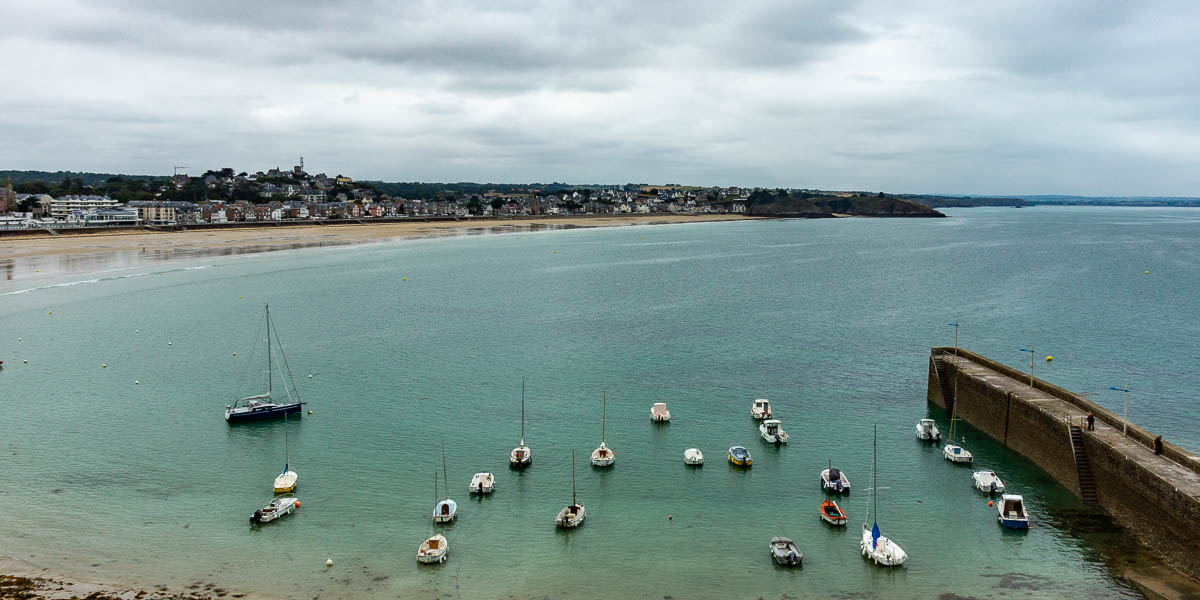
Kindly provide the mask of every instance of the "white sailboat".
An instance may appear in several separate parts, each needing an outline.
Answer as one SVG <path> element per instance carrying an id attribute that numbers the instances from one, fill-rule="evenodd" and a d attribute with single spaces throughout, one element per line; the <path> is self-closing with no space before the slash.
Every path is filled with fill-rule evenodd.
<path id="1" fill-rule="evenodd" d="M 453 521 L 457 515 L 457 503 L 448 497 L 449 488 L 446 473 L 446 467 L 444 445 L 444 439 L 442 445 L 443 471 L 443 479 L 446 489 L 446 497 L 435 505 L 433 513 L 433 519 L 434 523 L 448 523 Z M 435 498 L 437 484 L 435 472 Z"/>
<path id="2" fill-rule="evenodd" d="M 302 405 L 289 366 L 270 317 L 269 305 L 265 305 L 265 315 L 267 370 L 267 384 L 268 390 L 264 393 L 238 398 L 231 404 L 225 407 L 224 416 L 228 423 L 235 423 L 273 419 L 291 414 L 300 415 Z M 287 402 L 273 402 L 273 351 L 277 345 L 288 379 L 284 381 L 284 389 L 288 397 Z M 253 364 L 254 349 L 252 347 L 250 360 Z M 286 384 L 290 381 L 292 385 L 290 390 Z M 276 333 L 272 341 L 272 332 Z"/>
<path id="3" fill-rule="evenodd" d="M 287 416 L 285 412 L 284 418 L 285 466 L 283 472 L 276 476 L 273 482 L 273 489 L 274 493 L 289 493 L 294 491 L 298 483 L 298 473 L 290 468 L 290 458 L 288 446 L 288 433 Z"/>
<path id="4" fill-rule="evenodd" d="M 602 440 L 600 446 L 595 449 L 591 454 L 591 462 L 594 466 L 601 467 L 605 467 L 612 466 L 615 461 L 615 455 L 613 451 L 606 446 L 605 437 L 606 409 L 606 403 L 605 392 L 602 390 Z"/>
<path id="5" fill-rule="evenodd" d="M 525 417 L 525 381 L 523 378 L 522 383 L 521 418 L 521 437 L 519 446 L 510 451 L 509 463 L 511 468 L 524 468 L 529 466 L 532 461 L 531 449 L 526 446 L 524 437 Z"/>
<path id="6" fill-rule="evenodd" d="M 877 464 L 876 466 L 877 441 L 873 440 L 873 455 L 871 485 L 868 489 L 868 502 L 867 506 L 868 518 L 871 510 L 871 497 L 874 492 L 876 521 L 869 527 L 864 520 L 860 549 L 863 556 L 872 560 L 878 565 L 889 566 L 897 566 L 903 564 L 907 559 L 907 554 L 897 543 L 888 537 L 882 536 L 877 522 L 878 514 Z"/>
<path id="7" fill-rule="evenodd" d="M 418 562 L 424 564 L 439 564 L 445 561 L 448 557 L 448 541 L 445 536 L 437 533 L 435 529 L 419 546 L 416 556 Z M 437 490 L 437 475 L 435 469 L 435 503 L 438 497 Z"/>
<path id="8" fill-rule="evenodd" d="M 572 528 L 577 527 L 583 523 L 585 516 L 585 507 L 577 502 L 575 484 L 574 451 L 572 451 L 572 503 L 560 511 L 556 517 L 555 523 L 557 527 L 568 528 Z"/>
<path id="9" fill-rule="evenodd" d="M 963 447 L 954 443 L 954 430 L 956 418 L 957 398 L 957 374 L 955 380 L 954 402 L 952 406 L 950 429 L 947 440 L 947 444 L 943 448 L 943 454 L 944 458 L 954 463 L 969 464 L 973 462 L 973 455 Z"/>

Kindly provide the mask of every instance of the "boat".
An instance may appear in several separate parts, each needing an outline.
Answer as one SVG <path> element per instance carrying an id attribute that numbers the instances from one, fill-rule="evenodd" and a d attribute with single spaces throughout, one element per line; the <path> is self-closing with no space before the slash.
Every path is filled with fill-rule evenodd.
<path id="1" fill-rule="evenodd" d="M 665 403 L 654 403 L 651 409 L 651 420 L 655 422 L 668 422 L 670 419 L 670 413 Z"/>
<path id="2" fill-rule="evenodd" d="M 835 526 L 844 526 L 847 521 L 847 517 L 845 513 L 837 503 L 830 499 L 825 499 L 820 506 L 820 516 L 823 521 Z"/>
<path id="3" fill-rule="evenodd" d="M 874 494 L 874 508 L 875 520 L 870 528 L 864 520 L 860 549 L 863 556 L 871 560 L 877 565 L 890 566 L 897 566 L 903 564 L 907 559 L 907 554 L 894 540 L 882 535 L 878 523 L 878 514 L 877 465 L 876 461 L 877 447 L 877 427 L 876 430 L 876 439 L 873 443 L 873 453 L 871 485 L 868 489 L 868 498 L 867 509 L 869 514 L 871 510 L 871 499 Z"/>
<path id="4" fill-rule="evenodd" d="M 742 446 L 734 446 L 729 448 L 728 453 L 728 458 L 729 462 L 737 466 L 750 467 L 753 463 L 751 454 L 747 449 Z"/>
<path id="5" fill-rule="evenodd" d="M 988 493 L 1003 493 L 1005 489 L 1005 485 L 994 471 L 975 471 L 972 476 L 976 487 L 981 491 Z"/>
<path id="6" fill-rule="evenodd" d="M 276 497 L 266 506 L 256 510 L 249 518 L 249 522 L 257 524 L 266 523 L 293 512 L 298 508 L 300 504 L 298 498 L 289 496 L 285 497 Z"/>
<path id="7" fill-rule="evenodd" d="M 770 419 L 772 416 L 772 412 L 770 407 L 770 403 L 768 399 L 757 399 L 753 401 L 751 413 L 754 420 L 759 420 Z"/>
<path id="8" fill-rule="evenodd" d="M 448 557 L 448 552 L 449 548 L 448 541 L 444 535 L 440 534 L 435 530 L 419 546 L 416 556 L 417 562 L 425 564 L 443 563 Z M 437 474 L 435 468 L 435 503 L 438 496 L 437 490 L 438 480 Z"/>
<path id="9" fill-rule="evenodd" d="M 954 444 L 954 430 L 956 418 L 955 418 L 957 402 L 955 400 L 952 410 L 950 425 L 950 429 L 947 440 L 947 444 L 943 448 L 943 454 L 944 458 L 954 463 L 965 464 L 971 464 L 973 461 L 973 454 L 961 446 Z"/>
<path id="10" fill-rule="evenodd" d="M 916 436 L 918 440 L 929 441 L 940 440 L 941 434 L 933 419 L 921 419 L 916 426 Z"/>
<path id="11" fill-rule="evenodd" d="M 525 443 L 524 435 L 525 419 L 525 382 L 523 378 L 522 384 L 521 419 L 521 438 L 518 446 L 510 451 L 509 462 L 511 468 L 525 468 L 531 465 L 532 460 L 531 449 Z"/>
<path id="12" fill-rule="evenodd" d="M 561 510 L 556 517 L 555 523 L 557 527 L 566 528 L 572 528 L 577 527 L 582 524 L 585 518 L 585 507 L 577 502 L 575 484 L 574 451 L 572 451 L 572 503 Z"/>
<path id="13" fill-rule="evenodd" d="M 448 497 L 448 480 L 446 473 L 446 466 L 443 439 L 442 446 L 443 470 L 443 479 L 447 492 L 447 496 L 436 504 L 433 513 L 433 523 L 448 523 L 453 521 L 457 515 L 457 503 Z M 435 499 L 437 487 L 436 472 L 435 473 Z"/>
<path id="14" fill-rule="evenodd" d="M 444 535 L 438 534 L 434 534 L 421 543 L 418 549 L 416 557 L 419 563 L 426 564 L 443 563 L 448 557 L 448 542 Z"/>
<path id="15" fill-rule="evenodd" d="M 786 432 L 781 427 L 781 421 L 774 419 L 768 419 L 761 422 L 759 427 L 761 438 L 767 442 L 777 445 L 788 443 L 790 438 Z"/>
<path id="16" fill-rule="evenodd" d="M 613 466 L 615 460 L 615 455 L 613 451 L 606 446 L 605 437 L 606 407 L 605 394 L 602 390 L 602 440 L 600 445 L 591 454 L 591 462 L 594 466 L 601 467 Z"/>
<path id="17" fill-rule="evenodd" d="M 830 461 L 830 466 L 821 472 L 821 485 L 823 490 L 827 492 L 840 493 L 848 493 L 851 488 L 847 477 L 840 469 L 832 467 Z"/>
<path id="18" fill-rule="evenodd" d="M 480 472 L 473 475 L 469 485 L 469 493 L 486 494 L 490 493 L 494 491 L 495 481 L 494 475 L 489 472 Z"/>
<path id="19" fill-rule="evenodd" d="M 227 422 L 234 423 L 280 418 L 288 414 L 301 414 L 302 405 L 288 364 L 270 318 L 269 304 L 265 308 L 265 326 L 267 338 L 266 354 L 267 358 L 267 392 L 240 398 L 225 407 L 224 416 Z M 273 372 L 274 362 L 273 354 L 277 346 L 287 374 L 287 378 L 283 383 L 289 401 L 281 403 L 273 402 Z M 252 348 L 250 362 L 253 362 L 254 349 Z M 271 335 L 275 332 L 274 341 Z M 290 390 L 287 383 L 291 382 Z"/>
<path id="20" fill-rule="evenodd" d="M 1000 500 L 996 504 L 998 515 L 998 520 L 1001 525 L 1008 528 L 1019 529 L 1027 529 L 1029 524 L 1028 517 L 1025 509 L 1022 496 L 1013 494 L 1003 494 Z"/>
<path id="21" fill-rule="evenodd" d="M 790 538 L 779 536 L 771 538 L 770 545 L 770 551 L 776 563 L 782 566 L 793 567 L 802 565 L 803 555 L 795 544 Z"/>
<path id="22" fill-rule="evenodd" d="M 283 472 L 276 476 L 273 482 L 273 489 L 274 493 L 288 493 L 292 492 L 296 489 L 298 482 L 298 473 L 290 468 L 290 459 L 288 445 L 288 435 L 287 416 L 285 412 L 284 418 L 285 464 Z"/>
<path id="23" fill-rule="evenodd" d="M 684 453 L 684 462 L 686 465 L 697 466 L 703 465 L 704 461 L 703 453 L 698 448 L 688 448 Z"/>

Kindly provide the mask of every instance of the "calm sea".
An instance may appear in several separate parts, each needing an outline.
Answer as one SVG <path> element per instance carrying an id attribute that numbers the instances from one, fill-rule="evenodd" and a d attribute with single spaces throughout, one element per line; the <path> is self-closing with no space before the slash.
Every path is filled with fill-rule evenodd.
<path id="1" fill-rule="evenodd" d="M 1014 366 L 1028 366 L 1023 346 L 1037 349 L 1036 373 L 1120 412 L 1123 398 L 1108 386 L 1130 386 L 1129 418 L 1189 448 L 1200 448 L 1196 398 L 1200 324 L 1188 314 L 1200 289 L 1200 210 L 1092 208 L 954 209 L 946 220 L 826 220 L 713 223 L 477 236 L 163 261 L 133 256 L 26 259 L 0 265 L 0 345 L 3 434 L 0 438 L 0 552 L 74 577 L 183 587 L 196 583 L 279 597 L 570 598 L 994 597 L 1137 597 L 1113 571 L 1146 560 L 1111 522 L 1083 506 L 1039 469 L 968 427 L 960 428 L 980 467 L 994 468 L 1028 502 L 1035 523 L 1026 534 L 1001 530 L 969 473 L 914 439 L 913 424 L 926 415 L 949 421 L 925 401 L 928 348 L 952 343 L 956 319 L 962 345 Z M 303 400 L 314 413 L 288 423 L 291 464 L 300 474 L 300 513 L 256 530 L 246 517 L 271 498 L 270 480 L 283 466 L 284 424 L 227 426 L 220 413 L 235 396 L 255 393 L 259 367 L 246 361 L 268 301 Z M 856 546 L 865 514 L 874 425 L 878 427 L 879 525 L 911 555 L 906 567 L 889 571 L 864 562 Z M 446 528 L 451 558 L 444 566 L 418 566 L 414 551 L 428 534 L 443 440 L 452 497 L 461 505 L 458 522 Z M 831 461 L 847 473 L 855 490 L 844 502 L 851 526 L 837 531 L 818 521 L 819 472 Z M 780 450 L 762 443 L 748 411 L 754 397 L 770 397 L 793 442 Z M 532 469 L 511 473 L 505 457 L 519 439 L 521 379 L 527 380 L 527 440 L 535 453 Z M 571 450 L 576 452 L 576 485 L 589 517 L 578 531 L 557 531 L 552 518 L 571 498 Z M 773 535 L 790 535 L 807 555 L 803 569 L 783 570 L 771 564 L 766 544 Z M 600 441 L 601 390 L 607 393 L 607 440 L 618 458 L 611 470 L 593 470 L 586 456 Z M 498 489 L 490 498 L 469 498 L 465 491 L 472 472 L 494 471 Z M 723 455 L 734 444 L 746 445 L 756 458 L 751 470 L 732 469 Z M 652 426 L 648 407 L 662 400 L 673 412 L 670 425 Z M 704 468 L 685 469 L 681 454 L 694 445 L 707 454 Z"/>

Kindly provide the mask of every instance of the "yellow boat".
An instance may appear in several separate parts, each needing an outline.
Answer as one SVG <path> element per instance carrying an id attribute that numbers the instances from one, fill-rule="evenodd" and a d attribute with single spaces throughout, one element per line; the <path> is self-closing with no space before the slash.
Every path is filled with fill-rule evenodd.
<path id="1" fill-rule="evenodd" d="M 728 459 L 733 465 L 748 467 L 752 465 L 752 457 L 749 451 L 745 448 L 741 446 L 734 446 L 728 449 Z"/>

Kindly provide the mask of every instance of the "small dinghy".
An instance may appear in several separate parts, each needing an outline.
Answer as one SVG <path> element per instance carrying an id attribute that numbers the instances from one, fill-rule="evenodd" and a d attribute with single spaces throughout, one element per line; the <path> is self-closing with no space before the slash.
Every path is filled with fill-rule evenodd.
<path id="1" fill-rule="evenodd" d="M 790 438 L 786 432 L 781 427 L 781 421 L 774 419 L 767 419 L 762 422 L 759 427 L 761 437 L 767 442 L 777 445 L 777 446 L 788 442 Z"/>
<path id="2" fill-rule="evenodd" d="M 277 497 L 271 501 L 268 505 L 255 511 L 249 518 L 250 522 L 258 524 L 270 522 L 282 516 L 292 513 L 295 509 L 299 507 L 299 500 L 294 497 Z"/>
<path id="3" fill-rule="evenodd" d="M 925 441 L 931 441 L 940 440 L 941 434 L 933 419 L 921 419 L 916 426 L 916 435 L 917 439 Z"/>
<path id="4" fill-rule="evenodd" d="M 469 493 L 483 494 L 487 494 L 494 491 L 495 479 L 493 474 L 489 472 L 481 472 L 473 475 L 469 485 Z"/>
<path id="5" fill-rule="evenodd" d="M 977 489 L 986 493 L 1002 493 L 1005 489 L 1005 485 L 995 472 L 991 471 L 975 471 L 972 476 Z"/>
<path id="6" fill-rule="evenodd" d="M 447 491 L 447 495 L 440 501 L 436 503 L 433 512 L 433 523 L 448 523 L 453 521 L 457 515 L 457 506 L 456 502 L 448 497 L 448 479 L 446 472 L 446 468 L 444 448 L 444 440 L 443 443 L 443 481 Z M 437 496 L 437 487 L 436 470 L 435 473 L 435 499 Z"/>
<path id="7" fill-rule="evenodd" d="M 703 453 L 698 448 L 690 448 L 684 451 L 684 461 L 685 465 L 698 466 L 703 465 L 704 461 Z"/>
<path id="8" fill-rule="evenodd" d="M 556 527 L 567 528 L 572 528 L 577 527 L 582 524 L 585 518 L 585 507 L 577 502 L 575 486 L 574 455 L 572 451 L 572 503 L 560 511 L 556 517 L 555 521 Z"/>
<path id="9" fill-rule="evenodd" d="M 426 564 L 443 563 L 448 557 L 448 541 L 442 534 L 435 534 L 420 544 L 416 557 L 419 563 Z"/>
<path id="10" fill-rule="evenodd" d="M 654 403 L 651 409 L 651 420 L 655 422 L 668 422 L 670 419 L 670 413 L 665 403 Z"/>
<path id="11" fill-rule="evenodd" d="M 751 454 L 747 449 L 742 446 L 734 446 L 728 449 L 728 458 L 729 462 L 737 466 L 750 467 L 753 463 Z"/>
<path id="12" fill-rule="evenodd" d="M 823 521 L 835 526 L 842 526 L 846 525 L 847 517 L 845 513 L 836 502 L 830 499 L 825 499 L 820 506 L 820 516 Z"/>
<path id="13" fill-rule="evenodd" d="M 1027 529 L 1029 524 L 1028 517 L 1023 502 L 1023 497 L 1019 495 L 1004 494 L 996 505 L 998 513 L 998 520 L 1001 525 L 1008 528 L 1021 529 Z"/>
<path id="14" fill-rule="evenodd" d="M 772 556 L 777 564 L 788 567 L 802 566 L 803 555 L 795 544 L 790 538 L 779 536 L 771 538 L 770 545 L 770 549 Z"/>
<path id="15" fill-rule="evenodd" d="M 946 444 L 943 449 L 943 457 L 954 463 L 969 464 L 973 462 L 973 454 L 960 446 L 952 444 Z"/>
<path id="16" fill-rule="evenodd" d="M 831 466 L 821 472 L 821 486 L 824 491 L 834 493 L 849 493 L 851 488 L 847 477 L 841 470 Z"/>
<path id="17" fill-rule="evenodd" d="M 751 413 L 753 418 L 757 420 L 771 419 L 772 413 L 769 400 L 767 399 L 756 399 L 753 404 Z"/>

